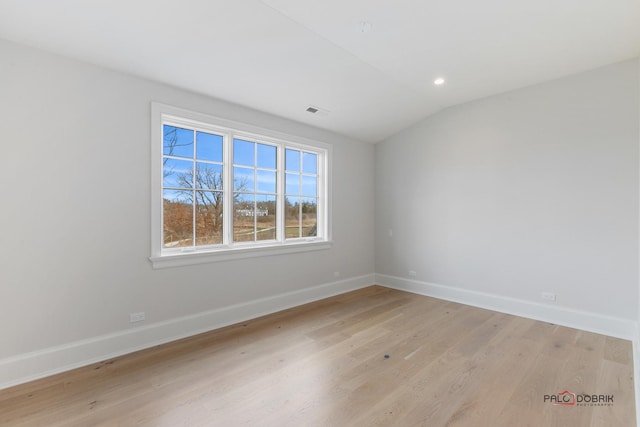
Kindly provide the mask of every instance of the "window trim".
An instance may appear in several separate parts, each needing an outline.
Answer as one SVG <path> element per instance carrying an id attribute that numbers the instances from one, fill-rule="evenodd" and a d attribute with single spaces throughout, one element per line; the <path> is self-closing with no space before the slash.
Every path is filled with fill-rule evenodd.
<path id="1" fill-rule="evenodd" d="M 331 166 L 332 146 L 326 143 L 273 130 L 193 111 L 152 101 L 151 106 L 151 254 L 149 258 L 154 269 L 206 263 L 263 256 L 287 254 L 326 249 L 332 247 L 331 194 Z M 163 251 L 162 234 L 163 227 L 162 194 L 163 123 L 167 121 L 184 123 L 195 128 L 217 132 L 231 133 L 235 137 L 245 137 L 282 146 L 282 157 L 287 143 L 292 144 L 291 148 L 321 152 L 323 161 L 319 162 L 318 169 L 319 184 L 318 195 L 323 202 L 318 208 L 318 229 L 322 231 L 322 237 L 291 239 L 250 243 L 244 242 L 233 243 L 228 241 L 220 245 L 192 251 Z M 224 148 L 225 181 L 230 184 L 232 165 L 227 141 Z M 232 211 L 226 208 L 223 212 L 225 224 L 231 224 Z M 283 182 L 278 182 L 278 198 L 284 198 Z M 280 167 L 284 169 L 284 163 L 279 163 Z M 279 216 L 285 214 L 279 209 Z"/>

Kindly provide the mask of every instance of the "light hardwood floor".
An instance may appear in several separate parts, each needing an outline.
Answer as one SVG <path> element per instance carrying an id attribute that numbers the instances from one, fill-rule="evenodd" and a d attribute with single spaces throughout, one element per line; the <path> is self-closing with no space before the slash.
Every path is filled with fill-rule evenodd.
<path id="1" fill-rule="evenodd" d="M 635 415 L 631 342 L 389 289 L 374 286 L 111 360 L 34 382 L 0 391 L 0 426 L 423 426 L 516 427 L 531 426 L 596 427 L 635 426 Z M 579 394 L 613 395 L 613 406 L 559 406 L 544 402 L 544 396 L 566 390 Z"/>

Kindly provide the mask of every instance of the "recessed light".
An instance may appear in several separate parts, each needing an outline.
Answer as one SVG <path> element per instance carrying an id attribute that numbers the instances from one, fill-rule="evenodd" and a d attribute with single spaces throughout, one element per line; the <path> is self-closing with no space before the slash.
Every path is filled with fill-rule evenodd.
<path id="1" fill-rule="evenodd" d="M 436 85 L 441 85 L 445 83 L 445 79 L 443 78 L 436 78 L 433 83 Z"/>

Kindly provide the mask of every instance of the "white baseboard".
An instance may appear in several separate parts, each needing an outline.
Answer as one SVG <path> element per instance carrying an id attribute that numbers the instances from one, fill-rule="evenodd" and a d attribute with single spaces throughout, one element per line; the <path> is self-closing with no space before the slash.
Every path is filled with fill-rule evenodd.
<path id="1" fill-rule="evenodd" d="M 325 298 L 373 285 L 375 276 L 370 274 L 299 290 L 179 318 L 49 348 L 0 360 L 0 389 L 16 385 L 154 346 L 219 328 Z"/>
<path id="2" fill-rule="evenodd" d="M 632 320 L 576 310 L 555 305 L 548 305 L 512 298 L 447 286 L 379 274 L 375 274 L 376 284 L 396 289 L 500 312 L 583 330 L 634 341 L 637 337 L 637 322 Z"/>

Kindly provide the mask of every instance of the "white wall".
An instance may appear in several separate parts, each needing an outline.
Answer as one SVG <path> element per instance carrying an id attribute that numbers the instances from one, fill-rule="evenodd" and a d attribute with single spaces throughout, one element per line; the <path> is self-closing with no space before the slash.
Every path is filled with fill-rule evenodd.
<path id="1" fill-rule="evenodd" d="M 597 323 L 611 321 L 613 326 L 635 327 L 638 318 L 639 88 L 639 62 L 633 60 L 447 109 L 376 145 L 376 271 L 379 282 L 473 302 L 486 301 L 487 305 L 541 317 L 557 314 L 566 323 L 591 316 L 592 329 L 599 330 Z M 542 291 L 557 293 L 556 305 L 541 301 Z M 408 277 L 408 270 L 416 270 L 416 277 Z M 618 335 L 629 336 L 629 330 Z"/>
<path id="2" fill-rule="evenodd" d="M 178 328 L 170 322 L 188 317 L 283 294 L 289 296 L 270 305 L 262 301 L 258 308 L 266 310 L 373 283 L 374 263 L 374 146 L 231 104 L 0 40 L 0 181 L 3 185 L 0 212 L 0 386 L 19 381 L 137 347 L 143 339 L 153 343 L 194 330 L 213 327 L 232 319 L 221 316 L 188 318 Z M 150 247 L 150 101 L 160 102 L 333 144 L 333 247 L 328 250 L 153 271 L 149 261 Z M 127 321 L 130 312 L 146 311 L 146 324 L 159 326 L 153 331 L 139 332 Z M 256 314 L 249 306 L 234 318 Z M 334 278 L 333 271 L 340 271 L 340 279 Z"/>

